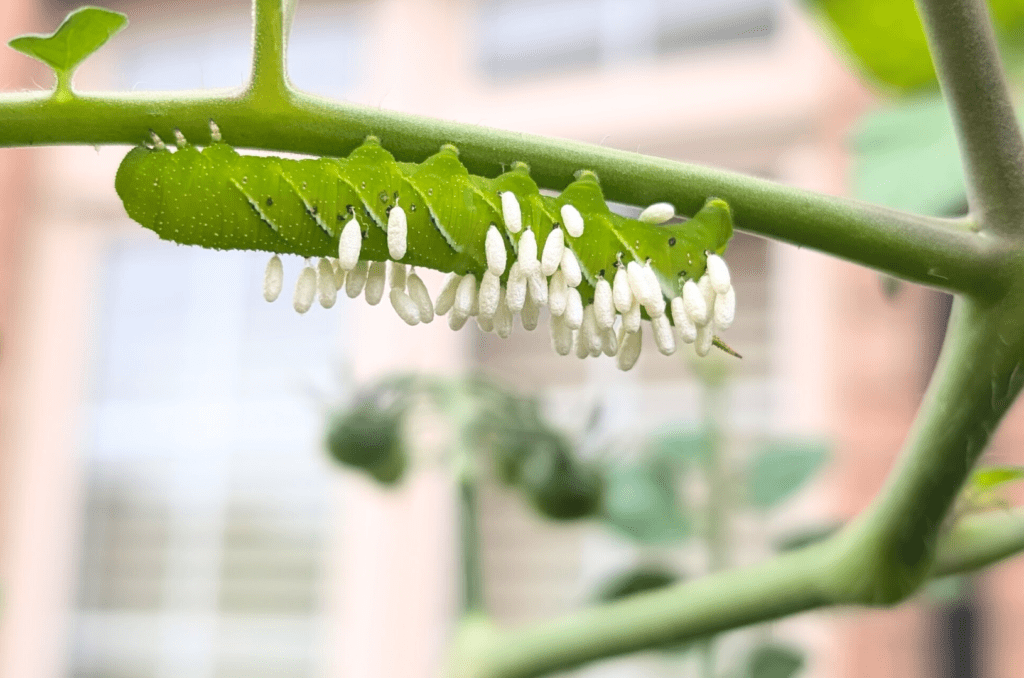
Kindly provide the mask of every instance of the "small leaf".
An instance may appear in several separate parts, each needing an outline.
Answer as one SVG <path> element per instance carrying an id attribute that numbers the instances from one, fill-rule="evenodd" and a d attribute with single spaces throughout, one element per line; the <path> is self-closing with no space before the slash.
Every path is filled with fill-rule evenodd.
<path id="1" fill-rule="evenodd" d="M 669 468 L 659 464 L 632 464 L 610 468 L 606 472 L 602 514 L 606 522 L 614 528 L 638 541 L 648 543 L 673 543 L 685 539 L 690 533 L 690 524 L 680 510 L 672 484 L 672 478 Z"/>
<path id="2" fill-rule="evenodd" d="M 752 460 L 749 470 L 748 481 L 748 497 L 751 504 L 758 508 L 766 509 L 776 505 L 794 493 L 808 481 L 829 456 L 824 446 L 812 444 L 797 445 L 776 443 L 768 446 Z"/>
<path id="3" fill-rule="evenodd" d="M 981 491 L 991 490 L 1007 483 L 1018 481 L 1024 478 L 1024 467 L 1012 466 L 995 466 L 993 467 L 987 467 L 976 470 L 971 476 L 970 485 L 974 488 Z"/>
<path id="4" fill-rule="evenodd" d="M 804 665 L 804 658 L 802 653 L 792 648 L 776 644 L 767 644 L 755 648 L 749 657 L 747 674 L 747 678 L 789 678 L 797 673 Z"/>
<path id="5" fill-rule="evenodd" d="M 115 34 L 124 28 L 128 21 L 126 15 L 102 8 L 85 6 L 71 12 L 53 34 L 47 36 L 41 35 L 23 35 L 9 41 L 9 46 L 16 50 L 45 63 L 60 74 L 69 74 L 86 58 L 104 44 Z"/>

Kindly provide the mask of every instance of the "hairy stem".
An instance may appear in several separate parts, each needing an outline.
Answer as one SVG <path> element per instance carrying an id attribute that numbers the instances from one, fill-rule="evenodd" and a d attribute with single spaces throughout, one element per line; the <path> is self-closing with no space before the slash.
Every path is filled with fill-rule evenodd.
<path id="1" fill-rule="evenodd" d="M 1024 235 L 1024 142 L 1012 106 L 986 5 L 983 0 L 917 0 L 917 6 L 924 22 L 933 59 L 943 93 L 951 110 L 963 162 L 971 212 L 978 215 L 984 228 L 1000 234 Z"/>
<path id="2" fill-rule="evenodd" d="M 253 0 L 253 40 L 252 73 L 249 92 L 253 99 L 278 99 L 287 98 L 289 91 L 286 72 L 286 25 L 282 0 Z"/>
<path id="3" fill-rule="evenodd" d="M 472 172 L 495 177 L 515 160 L 527 160 L 538 183 L 545 188 L 563 189 L 581 167 L 597 171 L 607 199 L 641 205 L 660 200 L 672 201 L 682 213 L 694 214 L 711 195 L 730 202 L 738 228 L 832 254 L 909 280 L 948 290 L 993 296 L 1007 286 L 1003 244 L 970 231 L 971 222 L 917 216 L 849 200 L 804 191 L 747 176 L 576 142 L 521 134 L 391 112 L 302 95 L 276 96 L 268 86 L 259 97 L 237 93 L 77 95 L 73 101 L 57 102 L 44 95 L 0 95 L 0 146 L 47 144 L 140 144 L 151 129 L 167 139 L 177 127 L 191 140 L 200 144 L 209 139 L 208 120 L 216 120 L 226 141 L 237 146 L 327 155 L 346 155 L 372 133 L 400 160 L 421 160 L 435 152 L 444 141 L 458 145 L 461 159 Z"/>

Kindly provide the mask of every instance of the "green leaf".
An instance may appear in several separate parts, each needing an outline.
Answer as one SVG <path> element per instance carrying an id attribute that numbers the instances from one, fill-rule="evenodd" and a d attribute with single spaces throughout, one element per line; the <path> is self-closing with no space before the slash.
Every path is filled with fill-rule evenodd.
<path id="1" fill-rule="evenodd" d="M 852 140 L 856 159 L 854 173 L 854 194 L 861 199 L 914 213 L 938 216 L 951 216 L 962 212 L 966 206 L 966 192 L 960 159 L 949 113 L 941 96 L 936 93 L 900 102 L 865 116 L 854 133 Z"/>
<path id="2" fill-rule="evenodd" d="M 790 647 L 777 644 L 765 644 L 754 649 L 749 657 L 747 674 L 748 678 L 789 678 L 797 673 L 804 666 L 804 658 L 802 653 Z"/>
<path id="3" fill-rule="evenodd" d="M 85 6 L 71 12 L 52 35 L 23 35 L 9 41 L 9 46 L 16 50 L 45 63 L 57 72 L 59 81 L 61 75 L 69 75 L 81 62 L 109 40 L 115 34 L 124 28 L 128 22 L 126 15 L 102 8 Z"/>
<path id="4" fill-rule="evenodd" d="M 648 543 L 673 543 L 685 539 L 691 533 L 691 526 L 680 510 L 672 484 L 673 478 L 669 468 L 662 464 L 631 464 L 607 469 L 606 473 L 602 512 L 604 520 L 612 527 L 638 541 Z"/>
<path id="5" fill-rule="evenodd" d="M 759 509 L 766 509 L 776 505 L 794 493 L 807 482 L 828 458 L 828 453 L 824 445 L 812 444 L 800 444 L 774 443 L 768 445 L 754 457 L 750 465 L 748 475 L 748 497 L 751 504 Z"/>
<path id="6" fill-rule="evenodd" d="M 712 443 L 708 432 L 703 430 L 678 430 L 674 431 L 670 430 L 654 437 L 648 447 L 648 454 L 653 458 L 661 459 L 671 464 L 703 464 L 710 456 Z"/>
<path id="7" fill-rule="evenodd" d="M 970 483 L 971 487 L 981 491 L 991 490 L 1007 483 L 1018 481 L 1024 478 L 1024 467 L 1014 466 L 995 466 L 978 469 L 971 476 Z"/>

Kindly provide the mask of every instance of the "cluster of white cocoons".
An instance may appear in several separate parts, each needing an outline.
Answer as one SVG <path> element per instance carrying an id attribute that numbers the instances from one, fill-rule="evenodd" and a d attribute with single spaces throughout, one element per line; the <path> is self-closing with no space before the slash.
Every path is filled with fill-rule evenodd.
<path id="1" fill-rule="evenodd" d="M 574 353 L 579 357 L 614 356 L 620 369 L 629 371 L 636 363 L 642 350 L 642 310 L 648 314 L 655 342 L 661 354 L 672 355 L 680 343 L 694 344 L 697 356 L 708 355 L 717 330 L 729 329 L 735 317 L 735 294 L 726 262 L 715 253 L 707 254 L 706 272 L 697 280 L 684 281 L 680 294 L 666 303 L 664 288 L 650 261 L 617 262 L 612 280 L 596 276 L 593 303 L 585 305 L 578 288 L 584 279 L 581 267 L 568 239 L 583 236 L 584 220 L 577 208 L 567 204 L 561 208 L 562 225 L 554 227 L 542 245 L 528 226 L 523 232 L 521 208 L 515 195 L 507 191 L 500 196 L 506 230 L 521 234 L 510 266 L 505 238 L 495 224 L 488 228 L 485 238 L 486 269 L 478 281 L 476 274 L 449 273 L 435 301 L 414 269 L 400 262 L 407 252 L 407 222 L 404 210 L 396 204 L 388 211 L 387 248 L 395 262 L 361 262 L 362 231 L 353 217 L 342 227 L 337 258 L 307 259 L 296 284 L 293 304 L 296 311 L 305 314 L 317 299 L 325 309 L 333 306 L 342 287 L 351 299 L 363 294 L 370 305 L 378 304 L 386 292 L 397 315 L 409 325 L 431 322 L 436 315 L 447 315 L 450 328 L 459 331 L 472 316 L 482 330 L 507 338 L 512 332 L 514 314 L 518 314 L 525 330 L 536 329 L 541 307 L 549 307 L 552 348 L 560 355 Z M 274 302 L 283 288 L 283 265 L 276 254 L 267 265 L 264 281 L 264 298 Z M 644 223 L 659 224 L 674 218 L 674 208 L 666 202 L 649 206 L 639 217 Z M 665 312 L 668 305 L 673 320 Z"/>

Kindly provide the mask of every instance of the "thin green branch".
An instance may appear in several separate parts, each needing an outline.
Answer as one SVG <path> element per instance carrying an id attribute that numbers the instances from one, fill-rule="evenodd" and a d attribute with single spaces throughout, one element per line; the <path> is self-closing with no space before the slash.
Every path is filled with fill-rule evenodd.
<path id="1" fill-rule="evenodd" d="M 709 196 L 722 197 L 732 206 L 738 228 L 834 255 L 905 279 L 947 290 L 992 297 L 1006 287 L 1003 243 L 971 232 L 971 223 L 911 215 L 846 199 L 809 192 L 738 174 L 565 140 L 540 137 L 386 111 L 296 94 L 285 97 L 269 93 L 258 97 L 222 92 L 206 94 L 131 93 L 107 95 L 80 95 L 70 102 L 54 102 L 44 95 L 0 95 L 0 146 L 47 144 L 140 144 L 151 129 L 167 139 L 176 127 L 197 144 L 208 140 L 208 119 L 216 120 L 226 140 L 236 146 L 327 155 L 347 155 L 372 132 L 401 160 L 421 160 L 435 152 L 444 141 L 456 144 L 467 167 L 474 173 L 495 176 L 515 160 L 527 161 L 539 185 L 558 190 L 571 182 L 575 171 L 585 167 L 597 171 L 608 199 L 642 205 L 661 200 L 672 201 L 682 213 L 694 214 Z"/>
<path id="2" fill-rule="evenodd" d="M 942 90 L 951 111 L 963 161 L 971 211 L 978 216 L 983 228 L 1002 234 L 1024 235 L 1024 142 L 1013 109 L 986 4 L 983 0 L 916 0 L 925 26 L 929 44 Z"/>
<path id="3" fill-rule="evenodd" d="M 962 519 L 941 542 L 932 576 L 938 577 L 978 570 L 1024 551 L 1024 507 L 1005 511 L 992 511 Z"/>

